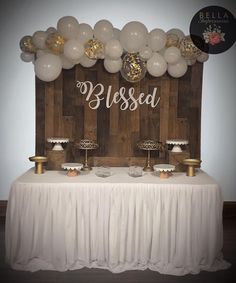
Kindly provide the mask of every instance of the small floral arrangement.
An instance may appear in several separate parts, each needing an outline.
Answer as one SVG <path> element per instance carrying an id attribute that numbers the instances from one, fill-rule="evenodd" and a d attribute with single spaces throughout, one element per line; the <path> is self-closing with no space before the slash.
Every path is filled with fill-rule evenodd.
<path id="1" fill-rule="evenodd" d="M 204 30 L 203 35 L 205 42 L 210 44 L 213 45 L 219 44 L 220 42 L 225 41 L 224 35 L 226 34 L 221 31 L 221 27 L 220 26 L 212 25 L 214 26 L 210 25 Z"/>

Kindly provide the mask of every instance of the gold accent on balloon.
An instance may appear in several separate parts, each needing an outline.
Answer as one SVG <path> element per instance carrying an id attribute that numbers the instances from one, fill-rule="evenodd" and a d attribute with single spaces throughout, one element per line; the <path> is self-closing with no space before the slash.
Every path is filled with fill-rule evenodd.
<path id="1" fill-rule="evenodd" d="M 58 55 L 62 53 L 63 53 L 64 45 L 66 40 L 65 39 L 63 36 L 56 32 L 52 33 L 50 33 L 47 37 L 46 41 L 46 45 L 49 50 L 55 54 Z"/>
<path id="2" fill-rule="evenodd" d="M 123 78 L 129 82 L 135 83 L 138 82 L 145 77 L 146 71 L 146 65 L 145 61 L 141 59 L 141 57 L 136 53 L 127 53 L 124 57 L 123 59 L 121 71 L 120 71 Z"/>
<path id="3" fill-rule="evenodd" d="M 85 45 L 85 53 L 88 58 L 93 59 L 99 59 L 103 58 L 104 52 L 104 46 L 102 42 L 97 39 L 90 39 Z"/>
<path id="4" fill-rule="evenodd" d="M 166 45 L 167 48 L 173 46 L 178 47 L 179 45 L 179 37 L 175 34 L 169 33 L 171 34 L 167 34 L 167 38 Z"/>
<path id="5" fill-rule="evenodd" d="M 36 53 L 37 50 L 35 46 L 32 41 L 32 36 L 24 36 L 20 41 L 20 49 L 24 52 L 32 53 Z"/>
<path id="6" fill-rule="evenodd" d="M 184 58 L 189 60 L 194 59 L 195 59 L 201 54 L 201 50 L 198 49 L 194 44 L 190 36 L 185 36 L 180 42 L 180 46 L 179 46 L 181 53 L 181 54 Z"/>

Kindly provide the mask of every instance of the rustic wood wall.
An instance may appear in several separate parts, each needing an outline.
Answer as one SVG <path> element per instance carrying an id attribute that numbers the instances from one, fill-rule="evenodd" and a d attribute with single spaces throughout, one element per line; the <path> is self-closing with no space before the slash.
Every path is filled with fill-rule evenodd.
<path id="1" fill-rule="evenodd" d="M 86 138 L 96 140 L 100 147 L 90 154 L 92 160 L 95 165 L 107 163 L 118 166 L 141 162 L 145 159 L 146 153 L 137 148 L 137 141 L 144 139 L 153 139 L 165 143 L 166 139 L 175 138 L 183 138 L 189 140 L 190 157 L 200 158 L 201 98 L 203 64 L 198 63 L 189 68 L 186 74 L 181 79 L 174 79 L 167 74 L 159 78 L 155 78 L 148 75 L 139 83 L 133 84 L 126 82 L 119 73 L 111 74 L 105 71 L 102 61 L 98 61 L 95 66 L 87 69 L 77 64 L 72 70 L 64 70 L 58 79 L 53 82 L 45 83 L 36 78 L 36 154 L 45 155 L 50 145 L 45 140 L 49 137 L 67 137 L 71 139 L 68 149 L 69 154 L 68 161 L 81 161 L 83 154 L 80 150 L 73 147 L 73 142 Z M 157 86 L 157 94 L 160 98 L 160 104 L 155 108 L 144 104 L 139 106 L 135 111 L 125 110 L 120 110 L 118 104 L 114 105 L 109 109 L 105 107 L 105 100 L 102 101 L 100 107 L 96 110 L 90 109 L 84 96 L 76 86 L 76 80 L 82 81 L 89 80 L 95 84 L 102 83 L 107 89 L 108 85 L 112 85 L 114 94 L 122 86 L 127 88 L 134 87 L 136 97 L 141 92 L 152 93 L 153 88 Z M 157 163 L 166 156 L 153 152 L 152 156 Z"/>

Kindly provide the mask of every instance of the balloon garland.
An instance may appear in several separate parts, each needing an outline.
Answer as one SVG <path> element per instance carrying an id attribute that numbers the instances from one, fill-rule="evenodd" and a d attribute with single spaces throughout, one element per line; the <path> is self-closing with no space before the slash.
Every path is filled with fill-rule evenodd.
<path id="1" fill-rule="evenodd" d="M 170 76 L 177 78 L 181 77 L 186 73 L 188 66 L 195 64 L 196 61 L 203 62 L 208 61 L 209 55 L 198 49 L 193 43 L 190 36 L 185 36 L 181 30 L 177 29 L 172 29 L 166 32 L 161 29 L 156 28 L 149 32 L 142 22 L 134 21 L 128 23 L 120 30 L 116 28 L 107 20 L 101 20 L 97 22 L 93 29 L 90 25 L 83 23 L 79 24 L 76 18 L 70 16 L 66 16 L 59 19 L 57 23 L 57 28 L 50 27 L 45 31 L 36 31 L 32 36 L 26 35 L 20 39 L 21 59 L 25 62 L 32 62 L 34 66 L 35 75 L 40 79 L 47 82 L 55 80 L 60 74 L 63 69 L 72 69 L 76 64 L 80 64 L 84 67 L 89 68 L 96 64 L 97 60 L 102 59 L 107 72 L 112 73 L 120 72 L 123 78 L 128 81 L 134 83 L 138 82 L 144 78 L 147 71 L 152 77 L 159 77 L 168 72 Z"/>

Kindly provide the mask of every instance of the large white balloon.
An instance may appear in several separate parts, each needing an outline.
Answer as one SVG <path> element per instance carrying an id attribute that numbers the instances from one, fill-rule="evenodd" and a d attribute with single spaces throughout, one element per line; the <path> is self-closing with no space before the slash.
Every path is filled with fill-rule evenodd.
<path id="1" fill-rule="evenodd" d="M 91 67 L 96 64 L 97 60 L 88 58 L 85 54 L 84 56 L 82 56 L 79 62 L 82 66 L 87 68 Z"/>
<path id="2" fill-rule="evenodd" d="M 207 61 L 209 57 L 209 54 L 208 54 L 204 52 L 203 52 L 197 57 L 197 61 L 202 63 Z"/>
<path id="3" fill-rule="evenodd" d="M 177 47 L 172 46 L 168 48 L 167 48 L 164 53 L 164 59 L 165 59 L 167 63 L 171 64 L 175 64 L 179 60 L 181 56 L 181 52 L 180 51 Z"/>
<path id="4" fill-rule="evenodd" d="M 55 80 L 60 74 L 62 69 L 62 66 L 60 57 L 53 54 L 45 54 L 37 59 L 35 62 L 34 68 L 36 76 L 41 80 L 47 82 Z"/>
<path id="5" fill-rule="evenodd" d="M 147 61 L 147 69 L 149 73 L 150 74 L 155 77 L 159 77 L 163 75 L 166 72 L 167 68 L 167 64 L 163 57 L 158 53 L 153 53 L 152 57 Z"/>
<path id="6" fill-rule="evenodd" d="M 106 70 L 110 73 L 115 73 L 119 71 L 120 71 L 120 70 L 122 66 L 122 60 L 121 58 L 114 60 L 106 58 L 104 60 L 104 66 Z"/>
<path id="7" fill-rule="evenodd" d="M 156 52 L 157 51 L 158 51 L 165 47 L 166 42 L 167 40 L 167 36 L 165 32 L 161 29 L 154 29 L 149 33 L 148 38 L 148 44 L 151 49 Z"/>
<path id="8" fill-rule="evenodd" d="M 25 62 L 33 62 L 34 60 L 35 53 L 34 55 L 34 53 L 22 52 L 20 56 L 21 60 Z"/>
<path id="9" fill-rule="evenodd" d="M 75 63 L 67 59 L 64 55 L 65 54 L 61 54 L 60 57 L 62 65 L 62 68 L 65 69 L 70 69 L 74 67 Z"/>
<path id="10" fill-rule="evenodd" d="M 139 55 L 142 59 L 146 61 L 152 57 L 152 49 L 148 46 L 146 46 L 140 50 Z"/>
<path id="11" fill-rule="evenodd" d="M 93 30 L 91 26 L 85 23 L 81 23 L 80 25 L 79 23 L 79 28 L 78 32 L 77 37 L 82 44 L 84 44 L 88 41 L 93 38 Z"/>
<path id="12" fill-rule="evenodd" d="M 76 18 L 71 16 L 66 16 L 61 18 L 60 18 L 58 22 L 57 23 L 57 29 L 60 34 L 66 39 L 71 39 L 76 38 L 79 30 L 79 24 Z"/>
<path id="13" fill-rule="evenodd" d="M 169 30 L 168 29 L 167 34 L 174 34 L 178 36 L 179 40 L 180 40 L 185 37 L 185 35 L 182 30 L 175 28 Z"/>
<path id="14" fill-rule="evenodd" d="M 148 34 L 147 28 L 142 23 L 135 21 L 126 24 L 121 31 L 120 36 L 120 41 L 123 47 L 127 52 L 131 53 L 135 53 L 139 52 L 142 48 L 144 48 L 147 42 L 147 38 Z"/>
<path id="15" fill-rule="evenodd" d="M 182 77 L 187 71 L 187 64 L 185 60 L 181 57 L 177 63 L 175 64 L 168 64 L 168 72 L 172 77 L 177 78 Z"/>
<path id="16" fill-rule="evenodd" d="M 111 59 L 115 60 L 119 58 L 122 54 L 123 52 L 123 48 L 119 40 L 115 39 L 110 39 L 105 46 L 105 56 L 109 57 Z"/>
<path id="17" fill-rule="evenodd" d="M 48 35 L 46 32 L 42 31 L 37 31 L 33 34 L 32 39 L 33 43 L 37 48 L 42 49 L 46 49 L 46 44 L 45 46 L 46 39 Z"/>
<path id="18" fill-rule="evenodd" d="M 94 27 L 94 37 L 104 43 L 107 43 L 109 40 L 113 38 L 113 26 L 109 21 L 105 20 L 101 20 L 97 22 Z"/>
<path id="19" fill-rule="evenodd" d="M 67 59 L 74 61 L 76 61 L 81 58 L 84 54 L 84 48 L 83 44 L 81 44 L 79 40 L 73 39 L 71 39 L 67 41 L 64 46 L 64 54 Z"/>

